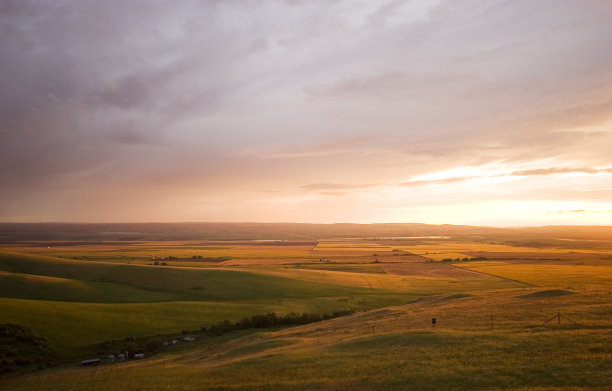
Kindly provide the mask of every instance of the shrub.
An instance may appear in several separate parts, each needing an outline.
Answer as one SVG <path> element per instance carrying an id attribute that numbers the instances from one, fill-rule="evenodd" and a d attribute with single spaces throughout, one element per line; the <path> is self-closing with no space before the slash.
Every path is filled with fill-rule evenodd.
<path id="1" fill-rule="evenodd" d="M 163 345 L 163 343 L 162 338 L 158 337 L 152 337 L 147 340 L 146 345 L 146 350 L 149 352 L 155 352 L 161 349 Z"/>
<path id="2" fill-rule="evenodd" d="M 304 313 L 300 314 L 292 312 L 284 316 L 278 316 L 275 312 L 261 315 L 254 315 L 249 318 L 244 318 L 234 324 L 230 320 L 225 320 L 208 328 L 202 326 L 201 331 L 207 331 L 219 335 L 232 330 L 259 328 L 267 328 L 276 326 L 293 325 L 299 325 L 317 322 L 353 313 L 353 310 L 344 310 L 340 311 L 336 311 L 331 314 L 326 314 Z"/>
<path id="3" fill-rule="evenodd" d="M 135 342 L 126 342 L 125 347 L 124 345 L 124 350 L 128 352 L 128 357 L 133 357 L 133 355 L 137 352 L 138 348 Z"/>

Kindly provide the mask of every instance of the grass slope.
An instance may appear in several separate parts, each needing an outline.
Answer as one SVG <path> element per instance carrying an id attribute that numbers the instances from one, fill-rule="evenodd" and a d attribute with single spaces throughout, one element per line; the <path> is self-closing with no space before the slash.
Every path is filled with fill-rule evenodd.
<path id="1" fill-rule="evenodd" d="M 294 298 L 345 296 L 357 296 L 367 294 L 385 293 L 384 289 L 374 291 L 356 287 L 349 287 L 331 283 L 323 283 L 315 281 L 304 281 L 278 276 L 263 275 L 245 271 L 210 269 L 193 269 L 77 261 L 60 259 L 50 257 L 5 253 L 0 253 L 0 270 L 4 272 L 1 276 L 7 286 L 0 287 L 0 293 L 3 297 L 103 302 L 182 301 L 196 300 L 217 301 L 239 301 Z"/>
<path id="2" fill-rule="evenodd" d="M 588 285 L 599 286 L 608 286 L 612 285 L 612 266 L 608 265 L 599 265 L 595 266 L 587 265 L 572 265 L 540 264 L 536 261 L 526 264 L 515 264 L 499 261 L 478 261 L 458 264 L 459 267 L 467 269 L 499 276 L 510 279 L 523 281 L 537 286 L 568 289 L 572 289 Z"/>
<path id="3" fill-rule="evenodd" d="M 242 330 L 218 337 L 202 334 L 197 342 L 174 348 L 145 360 L 91 368 L 62 368 L 0 380 L 0 389 L 27 390 L 175 389 L 180 390 L 372 390 L 532 390 L 563 391 L 612 389 L 612 272 L 603 259 L 583 265 L 543 263 L 536 259 L 521 259 L 519 250 L 513 262 L 483 261 L 446 265 L 386 254 L 380 264 L 305 263 L 291 266 L 263 262 L 249 266 L 218 268 L 178 268 L 64 259 L 4 252 L 0 254 L 0 317 L 6 322 L 22 324 L 68 353 L 80 352 L 85 345 L 129 335 L 144 336 L 209 326 L 223 319 L 236 320 L 252 314 L 298 312 L 328 312 L 345 309 L 374 310 L 314 324 L 267 331 Z M 370 261 L 374 250 L 366 243 L 346 243 L 328 244 L 324 251 L 338 251 L 338 259 Z M 452 242 L 425 250 L 458 251 L 462 243 Z M 568 318 L 542 325 L 559 312 Z M 438 320 L 436 330 L 430 326 L 433 316 Z"/>
<path id="4" fill-rule="evenodd" d="M 245 271 L 159 267 L 70 260 L 10 253 L 0 253 L 0 315 L 4 321 L 29 327 L 49 340 L 52 346 L 59 351 L 66 352 L 87 344 L 134 335 L 141 336 L 175 332 L 185 329 L 197 329 L 225 320 L 238 320 L 245 316 L 270 312 L 287 313 L 292 311 L 322 313 L 348 309 L 363 310 L 410 301 L 416 297 L 387 290 L 356 287 L 313 281 L 302 281 L 281 276 L 268 276 Z"/>
<path id="5" fill-rule="evenodd" d="M 374 390 L 529 390 L 569 391 L 574 390 L 606 390 L 612 388 L 612 325 L 606 315 L 612 311 L 607 293 L 582 293 L 558 298 L 526 301 L 519 296 L 487 295 L 415 303 L 283 330 L 248 334 L 238 333 L 231 337 L 204 339 L 183 351 L 167 352 L 148 360 L 93 369 L 52 371 L 38 375 L 6 380 L 0 385 L 12 390 L 86 389 L 95 391 L 112 388 L 150 390 L 168 389 L 181 390 Z M 581 314 L 582 326 L 567 325 L 540 327 L 538 322 L 525 314 L 545 313 L 547 309 L 560 304 L 572 307 L 577 317 Z M 487 317 L 473 318 L 484 308 L 492 310 L 497 320 L 494 328 L 487 327 Z M 445 325 L 434 330 L 422 323 L 433 313 L 438 315 Z"/>

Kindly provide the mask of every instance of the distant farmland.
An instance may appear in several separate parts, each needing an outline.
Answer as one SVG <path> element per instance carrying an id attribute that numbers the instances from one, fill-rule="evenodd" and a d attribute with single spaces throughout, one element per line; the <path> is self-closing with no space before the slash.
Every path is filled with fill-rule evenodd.
<path id="1" fill-rule="evenodd" d="M 15 324 L 27 330 L 20 340 L 3 337 L 3 372 L 0 387 L 13 390 L 101 389 L 225 389 L 336 390 L 403 389 L 603 390 L 612 387 L 612 243 L 608 228 L 577 229 L 572 240 L 560 240 L 573 234 L 562 227 L 513 231 L 481 228 L 424 226 L 422 235 L 413 226 L 367 227 L 353 226 L 325 227 L 323 235 L 313 239 L 316 225 L 262 225 L 258 234 L 256 225 L 220 225 L 215 235 L 166 240 L 111 237 L 107 226 L 93 226 L 77 235 L 75 226 L 45 233 L 41 226 L 20 226 L 28 240 L 15 241 L 4 224 L 5 240 L 0 250 L 0 312 L 3 324 Z M 268 314 L 316 314 L 320 321 L 303 325 L 237 327 L 241 319 Z M 125 349 L 141 350 L 146 358 L 112 365 L 104 364 L 107 355 Z M 197 341 L 159 349 L 145 345 L 155 340 L 181 339 L 187 334 Z M 145 235 L 171 235 L 169 226 L 138 226 Z M 80 360 L 99 356 L 104 363 L 95 369 L 78 367 Z M 327 237 L 336 229 L 346 233 L 363 235 Z M 283 227 L 289 231 L 285 236 L 272 236 Z M 220 237 L 231 226 L 234 233 Z M 126 233 L 137 225 L 120 228 Z M 333 312 L 344 316 L 328 318 Z"/>

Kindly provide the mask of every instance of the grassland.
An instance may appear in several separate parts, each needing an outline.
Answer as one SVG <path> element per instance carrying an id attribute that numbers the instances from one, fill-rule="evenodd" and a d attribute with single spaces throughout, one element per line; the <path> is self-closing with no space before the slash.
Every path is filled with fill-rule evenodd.
<path id="1" fill-rule="evenodd" d="M 348 309 L 362 310 L 409 301 L 416 297 L 387 290 L 300 280 L 279 276 L 263 275 L 246 270 L 200 269 L 134 265 L 60 259 L 43 256 L 22 255 L 13 252 L 0 254 L 0 266 L 4 269 L 0 277 L 4 281 L 0 288 L 0 312 L 4 321 L 27 326 L 49 340 L 59 349 L 73 348 L 105 340 L 135 335 L 151 335 L 198 328 L 226 319 L 235 321 L 243 316 L 271 312 L 313 312 L 322 313 Z M 76 329 L 67 326 L 87 325 Z"/>
<path id="2" fill-rule="evenodd" d="M 604 390 L 610 387 L 612 340 L 609 299 L 600 293 L 565 295 L 560 301 L 555 297 L 525 299 L 519 290 L 491 295 L 458 297 L 452 296 L 435 297 L 407 305 L 366 312 L 321 323 L 268 332 L 235 333 L 222 338 L 202 338 L 197 344 L 176 352 L 165 352 L 147 361 L 89 369 L 62 369 L 6 380 L 4 386 L 17 390 L 85 389 L 132 388 L 144 390 L 168 389 L 237 389 L 324 390 L 351 389 L 496 390 Z M 541 322 L 560 306 L 568 309 L 568 316 L 582 320 L 583 326 L 566 323 L 541 326 Z M 428 324 L 432 315 L 438 317 L 439 325 L 435 330 Z M 490 315 L 495 320 L 491 328 Z"/>
<path id="3" fill-rule="evenodd" d="M 603 288 L 608 287 L 612 282 L 611 278 L 612 274 L 612 265 L 584 265 L 562 264 L 536 264 L 522 263 L 518 264 L 499 261 L 490 261 L 488 262 L 472 262 L 460 264 L 460 267 L 467 269 L 491 274 L 515 280 L 526 282 L 533 285 L 555 288 L 572 289 L 580 289 L 591 286 L 595 288 L 599 286 Z"/>
<path id="4" fill-rule="evenodd" d="M 63 365 L 54 368 L 3 377 L 0 389 L 23 390 L 140 389 L 225 390 L 372 390 L 606 390 L 612 387 L 612 237 L 593 229 L 592 240 L 580 230 L 575 237 L 559 228 L 552 236 L 535 239 L 527 235 L 499 236 L 488 238 L 464 228 L 469 235 L 431 238 L 406 232 L 394 238 L 372 237 L 304 238 L 279 241 L 253 241 L 240 237 L 154 241 L 149 240 L 75 241 L 29 241 L 6 243 L 0 251 L 0 315 L 3 323 L 16 323 L 45 338 Z M 198 338 L 197 342 L 170 348 L 144 360 L 80 369 L 77 361 L 92 356 L 104 340 L 122 341 L 129 336 L 175 335 L 185 329 Z M 326 313 L 352 309 L 355 314 L 297 327 L 233 331 L 218 335 L 198 330 L 225 320 L 235 321 L 255 314 L 301 312 Z M 564 316 L 543 325 L 559 312 Z M 448 257 L 462 261 L 440 262 Z M 437 318 L 436 328 L 432 328 L 431 318 Z"/>

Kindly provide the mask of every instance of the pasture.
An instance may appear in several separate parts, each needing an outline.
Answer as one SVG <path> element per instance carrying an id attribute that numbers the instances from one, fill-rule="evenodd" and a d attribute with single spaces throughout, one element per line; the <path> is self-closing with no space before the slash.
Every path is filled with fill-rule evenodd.
<path id="1" fill-rule="evenodd" d="M 397 389 L 602 390 L 612 388 L 612 265 L 612 241 L 599 239 L 593 249 L 560 246 L 564 241 L 551 239 L 529 246 L 461 238 L 403 238 L 396 239 L 354 238 L 264 241 L 236 240 L 219 241 L 193 240 L 82 243 L 77 241 L 8 243 L 0 251 L 0 315 L 3 323 L 18 324 L 47 340 L 61 365 L 41 371 L 3 376 L 0 387 L 17 390 L 130 388 L 143 390 L 170 389 L 304 389 L 340 390 Z M 92 368 L 77 368 L 77 361 L 94 355 L 102 342 L 180 334 L 183 329 L 198 338 L 197 342 L 157 353 L 148 359 Z M 329 313 L 350 310 L 355 314 L 301 326 L 232 331 L 217 335 L 199 331 L 226 320 L 234 322 L 249 316 L 270 313 Z M 544 325 L 559 312 L 565 317 Z M 438 319 L 434 329 L 430 319 Z"/>
<path id="2" fill-rule="evenodd" d="M 257 389 L 304 390 L 370 389 L 477 390 L 604 390 L 610 387 L 612 333 L 609 299 L 600 293 L 565 295 L 560 303 L 555 297 L 525 298 L 519 290 L 496 295 L 435 297 L 410 304 L 365 312 L 324 322 L 275 331 L 233 333 L 222 338 L 204 338 L 194 345 L 175 352 L 167 351 L 148 360 L 92 369 L 63 368 L 6 380 L 3 385 L 18 390 L 84 389 L 97 390 L 120 387 L 145 390 L 169 389 L 220 389 L 253 390 Z M 567 324 L 544 326 L 540 324 L 560 305 L 568 310 L 567 315 L 582 321 L 582 325 Z M 431 316 L 438 317 L 439 325 L 434 330 L 429 323 Z"/>

